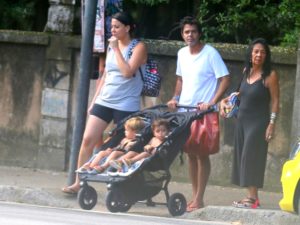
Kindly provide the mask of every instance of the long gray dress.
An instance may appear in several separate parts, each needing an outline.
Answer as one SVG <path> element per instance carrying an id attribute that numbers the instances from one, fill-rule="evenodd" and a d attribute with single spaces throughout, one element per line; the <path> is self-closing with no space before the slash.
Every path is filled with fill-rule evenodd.
<path id="1" fill-rule="evenodd" d="M 270 110 L 270 94 L 268 88 L 265 87 L 262 79 L 258 80 L 252 84 L 249 84 L 244 78 L 240 87 L 240 103 L 235 132 L 234 155 L 232 178 L 232 183 L 243 187 L 254 186 L 261 189 L 263 186 L 268 144 L 265 139 L 265 133 L 269 122 Z"/>

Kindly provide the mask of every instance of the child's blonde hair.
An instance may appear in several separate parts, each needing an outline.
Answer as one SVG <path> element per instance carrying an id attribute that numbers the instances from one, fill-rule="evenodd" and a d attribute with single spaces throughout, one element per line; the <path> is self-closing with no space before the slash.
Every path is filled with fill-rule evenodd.
<path id="1" fill-rule="evenodd" d="M 169 122 L 165 119 L 159 118 L 155 120 L 154 120 L 151 126 L 152 130 L 153 130 L 158 127 L 160 126 L 164 126 L 168 131 L 169 129 Z"/>
<path id="2" fill-rule="evenodd" d="M 145 126 L 145 124 L 143 120 L 139 117 L 133 117 L 129 119 L 125 122 L 124 127 L 125 127 L 136 132 L 137 132 L 144 128 Z"/>

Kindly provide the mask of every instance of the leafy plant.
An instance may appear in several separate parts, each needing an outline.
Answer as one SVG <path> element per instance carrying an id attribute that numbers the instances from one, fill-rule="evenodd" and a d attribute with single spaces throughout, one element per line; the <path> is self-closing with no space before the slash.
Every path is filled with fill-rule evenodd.
<path id="1" fill-rule="evenodd" d="M 146 38 L 155 38 L 162 37 L 179 39 L 178 31 L 178 25 L 181 18 L 186 15 L 194 15 L 198 19 L 202 26 L 202 38 L 207 41 L 212 42 L 221 42 L 246 44 L 255 37 L 263 37 L 267 39 L 270 44 L 275 45 L 292 46 L 296 47 L 300 36 L 300 0 L 294 0 L 210 0 L 123 0 L 124 5 L 128 5 L 134 16 L 139 20 L 141 27 L 145 30 L 140 33 Z M 1 11 L 0 24 L 0 29 L 37 30 L 42 31 L 47 19 L 47 13 L 49 0 L 0 0 Z M 80 6 L 80 0 L 76 0 L 77 6 Z"/>
<path id="2" fill-rule="evenodd" d="M 28 0 L 18 1 L 4 0 L 0 0 L 0 5 L 2 5 L 2 11 L 0 19 L 0 28 L 3 29 L 10 29 L 31 30 L 32 27 L 34 22 L 35 9 L 34 11 L 35 2 L 33 1 Z"/>
<path id="3" fill-rule="evenodd" d="M 155 5 L 157 5 L 161 3 L 169 3 L 170 0 L 131 0 L 135 3 L 139 3 L 152 6 Z"/>
<path id="4" fill-rule="evenodd" d="M 271 43 L 277 45 L 285 45 L 296 46 L 299 37 L 300 23 L 300 2 L 295 0 L 271 1 L 273 0 L 231 0 L 227 1 L 213 0 L 202 0 L 199 9 L 198 18 L 203 27 L 203 36 L 210 41 L 215 41 L 241 43 L 247 43 L 252 39 L 260 36 L 266 38 Z"/>

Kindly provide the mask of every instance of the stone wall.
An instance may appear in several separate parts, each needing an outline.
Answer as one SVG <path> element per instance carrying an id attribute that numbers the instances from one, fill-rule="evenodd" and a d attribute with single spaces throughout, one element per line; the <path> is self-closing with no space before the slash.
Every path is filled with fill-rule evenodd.
<path id="1" fill-rule="evenodd" d="M 79 73 L 80 49 L 80 37 L 63 35 L 48 35 L 44 33 L 35 33 L 4 31 L 0 31 L 0 161 L 0 165 L 20 166 L 54 170 L 64 170 L 68 168 L 68 163 L 71 139 L 76 106 L 76 95 Z M 294 49 L 272 48 L 272 57 L 274 66 L 280 77 L 280 89 L 281 93 L 279 118 L 276 127 L 276 137 L 270 145 L 269 149 L 266 182 L 266 187 L 272 189 L 280 189 L 280 177 L 282 164 L 286 160 L 290 150 L 291 136 L 292 118 L 299 114 L 294 105 L 298 100 L 294 98 L 295 88 L 299 80 L 299 68 L 296 78 L 297 53 Z M 158 61 L 160 71 L 163 76 L 162 88 L 159 101 L 164 103 L 172 97 L 175 81 L 176 55 L 179 48 L 183 46 L 183 42 L 171 41 L 146 40 L 149 51 Z M 221 147 L 220 152 L 212 157 L 212 175 L 210 181 L 217 184 L 229 185 L 230 179 L 234 119 L 222 120 Z M 232 82 L 229 93 L 236 88 L 243 66 L 243 62 L 246 45 L 212 44 L 219 50 L 227 65 L 232 76 Z M 188 180 L 186 162 L 182 168 L 177 160 L 172 167 L 173 175 L 179 180 Z M 95 81 L 91 80 L 90 95 L 94 92 Z M 294 132 L 299 133 L 299 126 Z"/>

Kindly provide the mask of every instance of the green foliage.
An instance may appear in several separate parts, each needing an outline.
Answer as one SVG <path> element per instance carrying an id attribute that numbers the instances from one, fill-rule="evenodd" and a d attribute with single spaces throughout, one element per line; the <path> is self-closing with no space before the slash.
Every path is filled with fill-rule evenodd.
<path id="1" fill-rule="evenodd" d="M 135 3 L 139 3 L 152 6 L 155 5 L 157 5 L 161 3 L 169 3 L 170 0 L 131 0 Z"/>
<path id="2" fill-rule="evenodd" d="M 160 36 L 169 37 L 168 33 L 176 34 L 179 30 L 169 27 L 178 24 L 181 18 L 186 15 L 195 15 L 202 25 L 202 38 L 207 41 L 212 42 L 222 42 L 248 44 L 249 41 L 257 37 L 265 37 L 271 45 L 293 46 L 297 46 L 300 35 L 300 0 L 197 0 L 123 0 L 124 4 L 130 5 L 131 12 L 136 16 L 145 32 L 143 32 L 145 38 L 156 38 Z M 43 30 L 47 18 L 48 0 L 0 0 L 1 13 L 0 22 L 0 29 L 37 30 Z M 80 4 L 80 0 L 76 0 L 76 2 Z"/>
<path id="3" fill-rule="evenodd" d="M 210 41 L 232 42 L 245 44 L 255 37 L 264 37 L 271 43 L 275 45 L 281 44 L 282 45 L 296 46 L 299 38 L 300 22 L 300 1 L 296 0 L 284 0 L 280 1 L 270 0 L 231 0 L 227 1 L 215 0 L 201 0 L 198 16 L 197 16 L 203 27 L 203 34 L 204 38 Z"/>
<path id="4" fill-rule="evenodd" d="M 0 21 L 0 29 L 14 29 L 27 30 L 31 30 L 34 23 L 35 9 L 34 10 L 35 2 L 36 0 L 35 1 L 29 0 L 15 1 L 9 0 L 0 0 L 0 4 L 2 7 Z"/>

